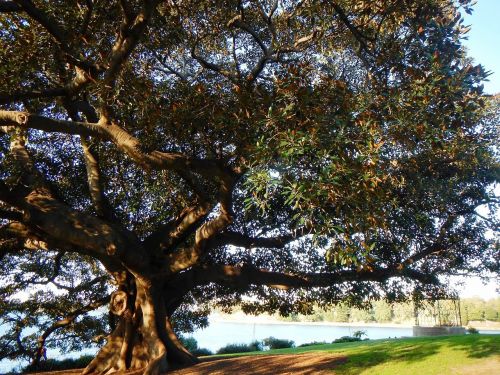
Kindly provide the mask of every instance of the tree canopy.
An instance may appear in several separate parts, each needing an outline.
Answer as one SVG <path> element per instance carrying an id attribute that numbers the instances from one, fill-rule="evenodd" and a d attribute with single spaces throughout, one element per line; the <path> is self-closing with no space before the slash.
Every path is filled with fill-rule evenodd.
<path id="1" fill-rule="evenodd" d="M 0 281 L 0 320 L 7 333 L 0 339 L 0 358 L 31 358 L 36 365 L 45 346 L 71 350 L 107 340 L 84 374 L 143 368 L 145 374 L 157 374 L 171 365 L 195 363 L 196 359 L 183 347 L 176 335 L 205 324 L 210 308 L 240 306 L 248 313 L 279 312 L 283 315 L 311 312 L 313 307 L 341 303 L 359 306 L 381 299 L 393 301 L 444 296 L 451 291 L 448 276 L 498 274 L 499 250 L 491 231 L 497 229 L 498 198 L 493 191 L 499 177 L 498 140 L 498 97 L 483 94 L 481 83 L 489 73 L 469 58 L 462 44 L 467 32 L 460 12 L 471 12 L 471 0 L 431 0 L 304 0 L 179 0 L 63 1 L 19 0 L 0 2 Z"/>

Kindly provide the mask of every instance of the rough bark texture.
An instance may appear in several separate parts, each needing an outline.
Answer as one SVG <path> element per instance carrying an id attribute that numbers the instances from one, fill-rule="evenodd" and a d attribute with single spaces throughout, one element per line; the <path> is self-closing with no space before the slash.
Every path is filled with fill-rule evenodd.
<path id="1" fill-rule="evenodd" d="M 165 313 L 165 302 L 158 287 L 151 284 L 149 280 L 137 279 L 128 283 L 128 289 L 123 285 L 119 288 L 122 290 L 114 295 L 111 302 L 111 311 L 119 316 L 117 326 L 108 338 L 106 344 L 84 371 L 83 374 L 104 374 L 119 371 L 144 369 L 144 374 L 153 375 L 166 371 L 168 360 L 169 366 L 178 367 L 196 363 L 197 359 L 184 348 L 177 338 Z"/>

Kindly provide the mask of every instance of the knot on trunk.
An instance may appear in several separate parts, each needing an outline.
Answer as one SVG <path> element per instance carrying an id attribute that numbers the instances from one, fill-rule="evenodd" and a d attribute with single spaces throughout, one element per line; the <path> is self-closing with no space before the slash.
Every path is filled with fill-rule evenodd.
<path id="1" fill-rule="evenodd" d="M 118 316 L 124 315 L 123 314 L 127 308 L 127 294 L 123 291 L 116 291 L 118 292 L 114 292 L 111 296 L 110 307 L 110 311 L 114 314 Z"/>

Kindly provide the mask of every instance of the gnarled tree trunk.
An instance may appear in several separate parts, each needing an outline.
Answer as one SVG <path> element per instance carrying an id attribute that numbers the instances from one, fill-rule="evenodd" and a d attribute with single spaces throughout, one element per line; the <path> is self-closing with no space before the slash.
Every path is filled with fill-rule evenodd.
<path id="1" fill-rule="evenodd" d="M 99 352 L 91 363 L 84 369 L 83 374 L 108 374 L 118 371 L 144 369 L 144 375 L 155 375 L 166 371 L 168 367 L 175 367 L 193 364 L 197 362 L 197 358 L 188 352 L 182 345 L 175 335 L 165 310 L 165 302 L 161 288 L 146 279 L 136 278 L 133 282 L 120 286 L 119 291 L 113 294 L 110 308 L 112 313 L 119 316 L 118 324 L 108 338 L 106 343 Z"/>

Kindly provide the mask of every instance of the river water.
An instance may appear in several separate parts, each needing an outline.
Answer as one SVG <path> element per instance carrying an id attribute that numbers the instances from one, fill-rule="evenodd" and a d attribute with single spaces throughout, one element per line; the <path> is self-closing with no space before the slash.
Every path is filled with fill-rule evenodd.
<path id="1" fill-rule="evenodd" d="M 350 336 L 356 331 L 360 330 L 365 331 L 368 339 L 379 339 L 393 337 L 399 337 L 412 336 L 412 327 L 379 327 L 367 326 L 322 324 L 314 323 L 310 324 L 304 323 L 277 323 L 229 322 L 217 321 L 212 323 L 206 328 L 195 332 L 191 335 L 197 340 L 199 347 L 208 349 L 214 352 L 221 347 L 231 343 L 249 343 L 255 340 L 260 340 L 272 336 L 279 339 L 293 340 L 297 345 L 315 341 L 323 341 L 330 343 L 335 339 L 344 336 Z"/>

